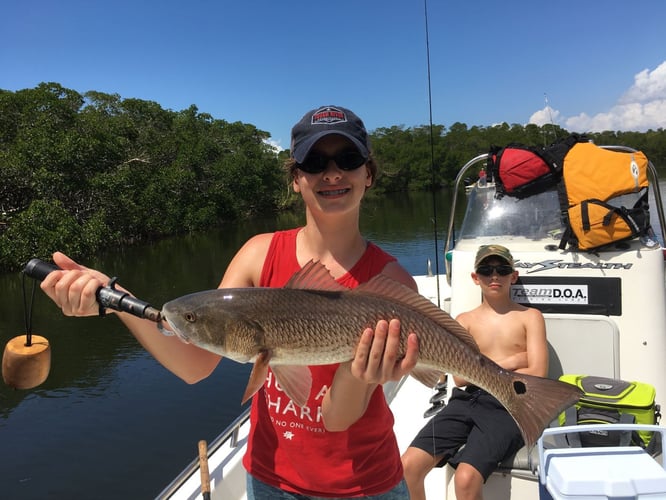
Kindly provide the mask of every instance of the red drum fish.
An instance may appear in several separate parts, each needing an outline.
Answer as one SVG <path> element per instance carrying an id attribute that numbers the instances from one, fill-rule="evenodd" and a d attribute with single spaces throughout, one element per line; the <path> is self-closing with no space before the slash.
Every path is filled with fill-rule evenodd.
<path id="1" fill-rule="evenodd" d="M 361 334 L 368 327 L 374 328 L 379 320 L 400 319 L 403 356 L 409 331 L 416 333 L 419 343 L 418 363 L 410 374 L 431 388 L 445 372 L 457 375 L 495 396 L 515 420 L 528 446 L 532 446 L 545 428 L 559 413 L 579 399 L 581 391 L 573 385 L 553 380 L 507 371 L 482 354 L 472 336 L 449 315 L 421 295 L 385 276 L 379 275 L 353 289 L 338 284 L 322 264 L 310 261 L 282 288 L 237 288 L 219 289 L 190 294 L 170 301 L 163 306 L 162 317 L 182 340 L 241 363 L 254 362 L 244 401 L 263 385 L 269 365 L 286 394 L 298 405 L 304 406 L 311 388 L 311 375 L 307 366 L 340 363 L 352 359 Z"/>

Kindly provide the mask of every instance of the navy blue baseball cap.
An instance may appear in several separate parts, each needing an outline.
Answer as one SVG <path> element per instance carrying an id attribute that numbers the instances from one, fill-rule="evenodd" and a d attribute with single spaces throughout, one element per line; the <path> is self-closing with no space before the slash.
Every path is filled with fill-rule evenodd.
<path id="1" fill-rule="evenodd" d="M 352 141 L 361 154 L 367 159 L 369 155 L 370 146 L 367 131 L 361 119 L 351 111 L 343 107 L 328 105 L 310 111 L 292 128 L 291 139 L 291 154 L 297 163 L 301 163 L 305 160 L 314 144 L 320 139 L 330 134 L 337 134 L 343 136 Z"/>

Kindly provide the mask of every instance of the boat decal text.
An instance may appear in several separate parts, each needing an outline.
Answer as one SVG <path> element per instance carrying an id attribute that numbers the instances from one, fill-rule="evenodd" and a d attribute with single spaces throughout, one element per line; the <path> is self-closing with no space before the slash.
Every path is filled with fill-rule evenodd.
<path id="1" fill-rule="evenodd" d="M 513 286 L 511 290 L 511 298 L 516 302 L 526 304 L 535 304 L 539 303 L 544 304 L 587 304 L 589 295 L 587 285 L 557 285 L 541 284 L 539 285 L 529 285 Z"/>
<path id="2" fill-rule="evenodd" d="M 522 270 L 527 270 L 526 273 L 528 274 L 555 269 L 589 269 L 612 270 L 631 269 L 633 263 L 615 263 L 603 262 L 593 263 L 567 262 L 560 259 L 555 259 L 551 260 L 545 260 L 533 263 L 518 261 L 515 263 L 515 267 Z"/>

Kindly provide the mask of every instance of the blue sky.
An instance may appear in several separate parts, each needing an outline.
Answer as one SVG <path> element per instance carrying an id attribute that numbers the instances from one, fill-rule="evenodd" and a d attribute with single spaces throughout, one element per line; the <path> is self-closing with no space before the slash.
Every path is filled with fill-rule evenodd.
<path id="1" fill-rule="evenodd" d="M 250 123 L 270 133 L 275 144 L 288 148 L 290 128 L 308 109 L 329 103 L 349 107 L 362 117 L 370 130 L 396 125 L 415 126 L 429 123 L 428 81 L 423 0 L 220 0 L 160 1 L 30 0 L 4 2 L 0 23 L 0 88 L 15 91 L 51 80 L 81 93 L 92 90 L 158 102 L 164 108 L 179 111 L 193 105 L 219 119 Z M 433 122 L 447 127 L 456 122 L 486 126 L 498 123 L 557 123 L 572 131 L 631 130 L 666 127 L 666 0 L 564 0 L 559 2 L 532 0 L 428 0 L 428 7 Z"/>

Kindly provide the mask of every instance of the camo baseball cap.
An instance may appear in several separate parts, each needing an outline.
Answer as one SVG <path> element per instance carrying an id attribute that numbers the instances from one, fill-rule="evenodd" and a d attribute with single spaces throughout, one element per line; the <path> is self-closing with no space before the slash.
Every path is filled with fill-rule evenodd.
<path id="1" fill-rule="evenodd" d="M 306 113 L 298 123 L 292 128 L 291 139 L 291 154 L 297 163 L 302 163 L 306 158 L 314 144 L 320 139 L 330 134 L 336 134 L 341 135 L 352 141 L 361 154 L 368 159 L 370 147 L 367 131 L 361 119 L 351 111 L 341 106 L 328 105 L 317 108 Z"/>
<path id="2" fill-rule="evenodd" d="M 490 257 L 497 257 L 505 260 L 513 269 L 514 265 L 514 260 L 512 255 L 506 247 L 495 244 L 485 245 L 480 246 L 476 254 L 474 268 L 478 268 L 482 261 Z"/>

